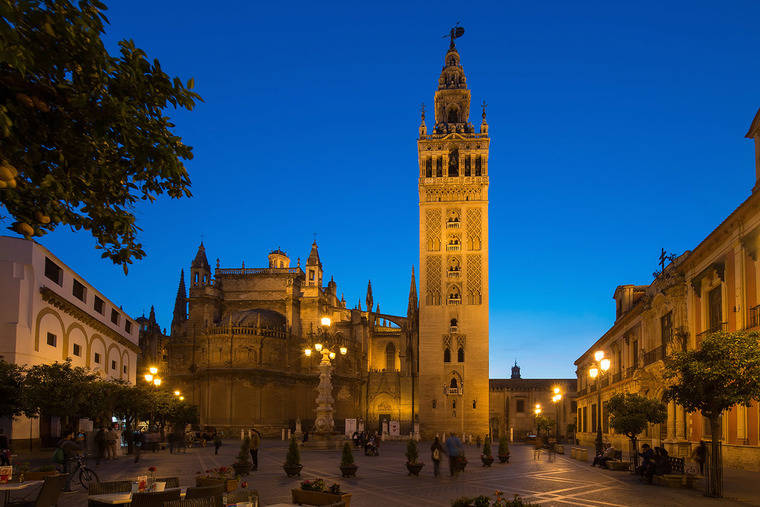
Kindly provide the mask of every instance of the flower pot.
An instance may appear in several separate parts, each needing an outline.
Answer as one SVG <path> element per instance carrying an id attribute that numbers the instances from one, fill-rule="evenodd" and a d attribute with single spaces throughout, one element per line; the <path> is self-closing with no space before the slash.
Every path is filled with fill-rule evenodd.
<path id="1" fill-rule="evenodd" d="M 286 464 L 282 466 L 284 467 L 283 468 L 288 477 L 291 477 L 300 476 L 300 473 L 303 467 L 303 465 L 299 464 L 290 465 Z"/>
<path id="2" fill-rule="evenodd" d="M 349 464 L 343 465 L 343 463 L 340 467 L 340 468 L 342 475 L 343 478 L 355 477 L 356 471 L 358 470 L 358 466 L 354 464 Z"/>
<path id="3" fill-rule="evenodd" d="M 215 485 L 223 484 L 226 492 L 232 492 L 238 488 L 238 479 L 225 479 L 205 477 L 196 477 L 196 487 L 212 486 Z"/>
<path id="4" fill-rule="evenodd" d="M 412 476 L 410 475 L 418 476 L 420 472 L 424 465 L 425 464 L 420 462 L 416 463 L 411 463 L 407 462 L 406 467 L 408 471 L 408 475 Z"/>
<path id="5" fill-rule="evenodd" d="M 299 489 L 291 489 L 292 503 L 318 506 L 323 505 L 331 505 L 343 501 L 346 507 L 350 507 L 351 494 L 349 493 L 335 494 L 319 491 L 304 490 L 299 488 Z"/>
<path id="6" fill-rule="evenodd" d="M 252 464 L 243 462 L 235 462 L 232 466 L 237 476 L 241 476 L 248 475 L 252 468 Z"/>
<path id="7" fill-rule="evenodd" d="M 481 460 L 482 462 L 484 467 L 490 467 L 494 460 L 495 459 L 491 456 L 483 455 L 481 456 Z"/>
<path id="8" fill-rule="evenodd" d="M 500 455 L 498 456 L 500 463 L 507 463 L 509 460 L 509 454 L 505 454 L 507 455 Z"/>

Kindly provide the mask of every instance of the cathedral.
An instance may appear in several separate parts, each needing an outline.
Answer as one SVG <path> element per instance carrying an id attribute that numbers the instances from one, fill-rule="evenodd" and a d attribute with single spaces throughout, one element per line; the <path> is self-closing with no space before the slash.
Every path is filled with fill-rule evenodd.
<path id="1" fill-rule="evenodd" d="M 419 197 L 419 298 L 412 268 L 406 315 L 384 315 L 374 301 L 369 283 L 364 303 L 348 308 L 333 279 L 327 281 L 315 240 L 303 266 L 299 258 L 294 267 L 289 256 L 279 248 L 271 252 L 264 267 L 220 267 L 219 259 L 212 270 L 202 242 L 190 266 L 189 288 L 181 274 L 170 332 L 160 354 L 154 351 L 150 355 L 165 357 L 172 387 L 180 390 L 200 407 L 201 425 L 238 429 L 255 425 L 265 433 L 275 435 L 299 421 L 305 430 L 314 425 L 316 388 L 319 380 L 319 354 L 306 355 L 306 349 L 322 340 L 340 343 L 342 354 L 334 358 L 332 379 L 336 429 L 341 429 L 344 419 L 355 419 L 369 431 L 381 430 L 384 421 L 395 421 L 400 436 L 417 430 L 424 437 L 451 431 L 481 435 L 506 431 L 503 413 L 489 413 L 488 159 L 489 139 L 484 101 L 480 126 L 476 128 L 469 120 L 471 96 L 453 34 L 434 96 L 434 124 L 429 132 L 423 107 L 418 139 Z M 149 318 L 142 328 L 152 329 Z"/>

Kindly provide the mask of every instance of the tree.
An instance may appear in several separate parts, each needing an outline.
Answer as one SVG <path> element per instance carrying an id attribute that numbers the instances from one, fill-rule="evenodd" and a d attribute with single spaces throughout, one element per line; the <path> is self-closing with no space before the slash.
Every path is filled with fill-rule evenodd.
<path id="1" fill-rule="evenodd" d="M 554 425 L 554 421 L 546 416 L 540 415 L 536 415 L 535 420 L 537 429 L 537 433 L 540 435 L 542 431 L 546 434 L 543 436 L 544 443 L 548 443 L 549 437 L 549 433 L 551 429 Z"/>
<path id="2" fill-rule="evenodd" d="M 723 412 L 737 404 L 747 406 L 754 400 L 760 400 L 760 333 L 756 332 L 737 331 L 712 333 L 706 336 L 698 349 L 672 353 L 665 361 L 664 377 L 669 383 L 666 393 L 666 398 L 679 404 L 689 413 L 699 412 L 710 421 L 712 440 L 710 463 L 708 469 L 711 473 L 707 485 L 706 496 L 722 497 L 722 463 L 719 456 L 721 430 L 720 425 L 720 418 Z"/>
<path id="3" fill-rule="evenodd" d="M 178 77 L 171 78 L 163 71 L 158 60 L 149 61 L 146 54 L 130 40 L 119 41 L 120 56 L 109 55 L 101 38 L 108 21 L 103 12 L 108 8 L 98 0 L 36 0 L 0 0 L 0 193 L 0 202 L 14 222 L 9 228 L 26 237 L 41 236 L 63 224 L 92 233 L 103 256 L 124 267 L 146 255 L 137 239 L 134 206 L 139 200 L 152 200 L 165 193 L 174 199 L 190 195 L 190 180 L 182 161 L 192 158 L 192 149 L 170 130 L 174 126 L 164 112 L 169 105 L 190 110 L 201 97 L 193 91 L 193 78 L 185 86 Z"/>
<path id="4" fill-rule="evenodd" d="M 644 431 L 648 424 L 658 424 L 664 422 L 667 416 L 666 406 L 660 401 L 637 394 L 625 393 L 617 393 L 610 398 L 607 405 L 610 415 L 610 426 L 618 433 L 625 435 L 630 439 L 633 452 L 634 465 L 638 465 L 638 448 L 637 443 L 638 435 Z"/>
<path id="5" fill-rule="evenodd" d="M 85 417 L 92 417 L 92 404 L 90 403 L 91 385 L 98 377 L 90 371 L 80 367 L 72 367 L 71 360 L 62 363 L 42 364 L 29 367 L 22 385 L 22 394 L 25 416 L 34 417 L 41 415 L 56 416 L 61 418 L 64 428 L 69 429 L 74 418 Z"/>
<path id="6" fill-rule="evenodd" d="M 23 412 L 22 386 L 24 375 L 24 368 L 18 365 L 10 363 L 0 359 L 0 417 L 5 417 L 12 419 Z"/>

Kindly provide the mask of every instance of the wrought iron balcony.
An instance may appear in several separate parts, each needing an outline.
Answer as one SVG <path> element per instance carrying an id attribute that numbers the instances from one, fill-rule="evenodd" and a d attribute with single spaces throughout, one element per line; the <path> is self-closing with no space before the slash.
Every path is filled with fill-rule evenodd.
<path id="1" fill-rule="evenodd" d="M 748 328 L 754 328 L 760 326 L 760 305 L 752 307 L 749 311 L 749 323 Z"/>
<path id="2" fill-rule="evenodd" d="M 663 359 L 664 355 L 664 350 L 665 350 L 663 346 L 660 346 L 645 353 L 643 357 L 643 362 L 644 366 L 651 364 L 661 359 Z"/>
<path id="3" fill-rule="evenodd" d="M 620 382 L 622 378 L 622 372 L 617 372 L 612 375 L 612 383 Z"/>
<path id="4" fill-rule="evenodd" d="M 725 332 L 727 329 L 727 322 L 722 322 L 696 335 L 697 341 L 698 343 L 702 341 L 707 335 L 718 332 Z"/>

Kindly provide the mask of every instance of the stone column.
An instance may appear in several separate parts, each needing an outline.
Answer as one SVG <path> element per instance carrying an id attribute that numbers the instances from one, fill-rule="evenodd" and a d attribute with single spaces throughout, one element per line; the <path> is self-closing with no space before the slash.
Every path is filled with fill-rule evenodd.
<path id="1" fill-rule="evenodd" d="M 317 402 L 315 426 L 317 432 L 324 433 L 332 432 L 334 430 L 333 409 L 333 405 L 331 374 L 332 367 L 330 362 L 329 351 L 324 347 L 321 352 L 322 358 L 319 365 L 320 375 L 320 381 L 317 389 L 318 393 L 316 401 Z"/>

